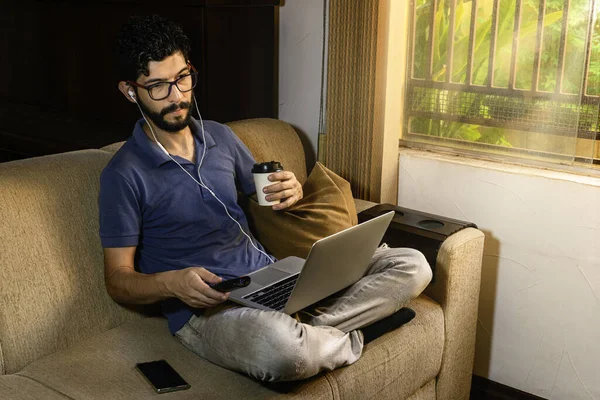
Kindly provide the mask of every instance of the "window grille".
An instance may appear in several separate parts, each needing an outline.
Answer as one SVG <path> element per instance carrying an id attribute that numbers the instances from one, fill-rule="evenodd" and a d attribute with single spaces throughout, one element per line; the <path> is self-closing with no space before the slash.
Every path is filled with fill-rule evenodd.
<path id="1" fill-rule="evenodd" d="M 407 88 L 405 106 L 405 132 L 402 139 L 408 143 L 420 142 L 453 147 L 467 144 L 470 149 L 498 152 L 519 157 L 524 153 L 563 163 L 600 164 L 600 139 L 598 114 L 600 103 L 600 34 L 600 27 L 596 20 L 597 0 L 410 0 L 410 14 Z M 544 145 L 531 143 L 534 138 L 539 141 L 540 134 L 544 134 Z M 526 138 L 512 141 L 509 137 Z"/>

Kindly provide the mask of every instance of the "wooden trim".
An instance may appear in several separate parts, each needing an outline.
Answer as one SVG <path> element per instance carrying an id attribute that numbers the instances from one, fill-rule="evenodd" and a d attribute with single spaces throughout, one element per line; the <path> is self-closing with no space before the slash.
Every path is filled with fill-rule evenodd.
<path id="1" fill-rule="evenodd" d="M 377 19 L 377 34 L 376 53 L 375 74 L 373 132 L 371 148 L 372 156 L 370 170 L 369 200 L 377 202 L 383 202 L 395 204 L 397 194 L 393 197 L 395 201 L 388 201 L 389 195 L 384 196 L 383 191 L 388 188 L 383 184 L 386 167 L 384 160 L 385 156 L 385 139 L 384 135 L 385 127 L 386 99 L 386 87 L 388 64 L 388 53 L 389 31 L 390 27 L 389 18 L 390 0 L 379 0 L 378 14 Z M 386 200 L 382 200 L 385 196 Z"/>
<path id="2" fill-rule="evenodd" d="M 403 126 L 404 110 L 404 101 L 406 89 L 407 62 L 409 49 L 407 40 L 409 27 L 410 2 L 391 1 L 384 9 L 387 15 L 380 13 L 380 21 L 384 20 L 386 24 L 385 34 L 387 38 L 384 43 L 386 47 L 385 60 L 385 67 L 382 72 L 385 76 L 385 86 L 381 92 L 376 95 L 384 95 L 383 138 L 383 150 L 381 163 L 377 168 L 381 168 L 379 202 L 397 204 L 399 171 L 398 145 Z M 378 39 L 384 35 L 378 35 Z"/>

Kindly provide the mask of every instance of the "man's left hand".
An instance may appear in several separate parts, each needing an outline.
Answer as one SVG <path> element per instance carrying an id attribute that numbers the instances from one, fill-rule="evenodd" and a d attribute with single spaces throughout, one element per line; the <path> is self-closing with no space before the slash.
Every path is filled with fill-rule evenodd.
<path id="1" fill-rule="evenodd" d="M 281 200 L 281 203 L 272 206 L 273 210 L 282 210 L 290 207 L 303 197 L 303 192 L 301 184 L 298 181 L 294 173 L 290 171 L 282 171 L 270 174 L 268 178 L 272 182 L 279 181 L 281 182 L 267 186 L 263 189 L 264 193 L 269 194 L 265 197 L 267 201 Z"/>

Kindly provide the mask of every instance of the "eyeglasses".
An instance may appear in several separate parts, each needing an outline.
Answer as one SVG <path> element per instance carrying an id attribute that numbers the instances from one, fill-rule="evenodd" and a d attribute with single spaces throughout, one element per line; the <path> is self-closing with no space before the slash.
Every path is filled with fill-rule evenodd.
<path id="1" fill-rule="evenodd" d="M 188 67 L 193 71 L 188 74 L 183 75 L 173 81 L 160 82 L 146 86 L 137 83 L 132 81 L 126 81 L 130 84 L 139 88 L 142 88 L 147 90 L 151 99 L 156 101 L 165 99 L 165 98 L 169 97 L 173 86 L 176 86 L 180 92 L 187 92 L 193 89 L 197 83 L 197 72 L 193 65 L 188 64 Z"/>

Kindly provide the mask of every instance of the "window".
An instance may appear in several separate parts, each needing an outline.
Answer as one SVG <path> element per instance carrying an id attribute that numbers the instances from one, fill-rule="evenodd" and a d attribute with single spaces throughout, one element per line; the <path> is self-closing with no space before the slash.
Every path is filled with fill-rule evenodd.
<path id="1" fill-rule="evenodd" d="M 483 154 L 580 167 L 600 169 L 599 107 L 600 103 L 600 25 L 595 17 L 600 0 L 411 0 L 409 18 L 407 81 L 402 143 L 416 146 L 451 149 L 469 153 Z"/>

